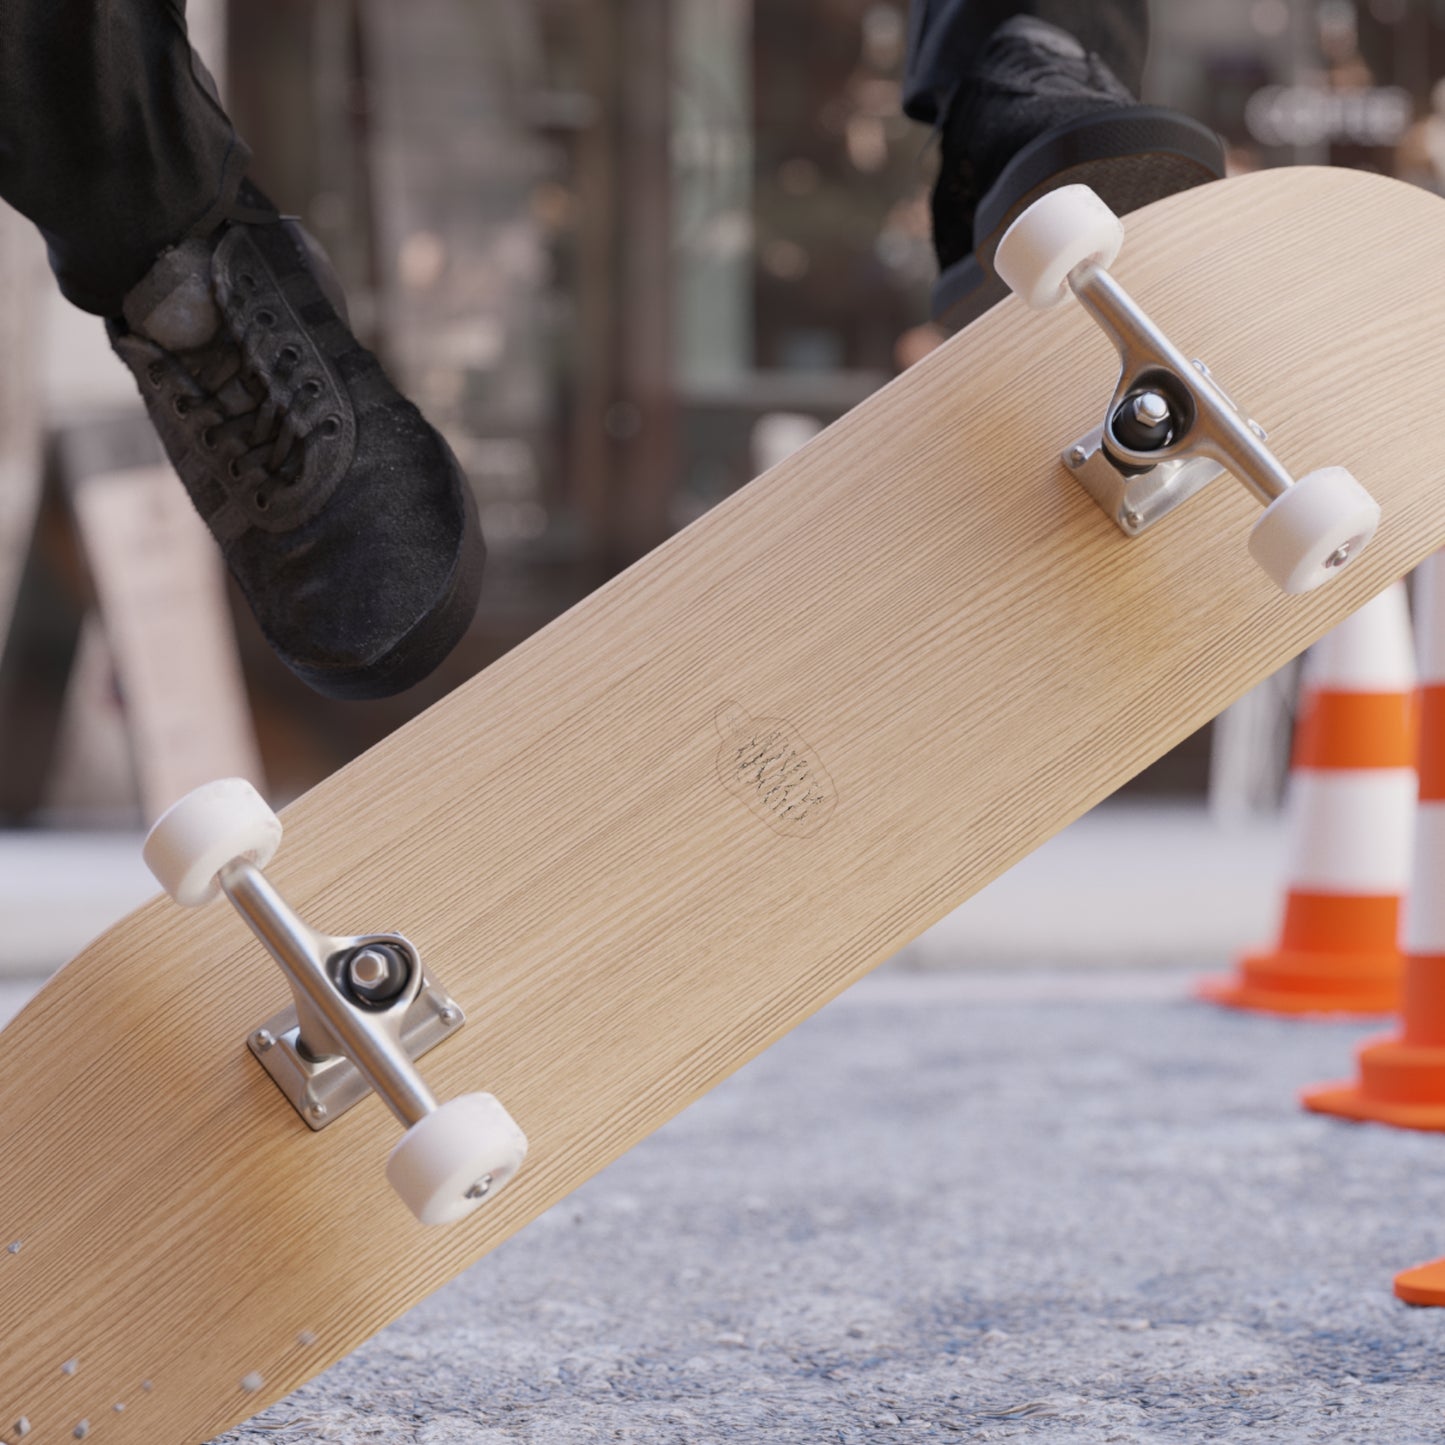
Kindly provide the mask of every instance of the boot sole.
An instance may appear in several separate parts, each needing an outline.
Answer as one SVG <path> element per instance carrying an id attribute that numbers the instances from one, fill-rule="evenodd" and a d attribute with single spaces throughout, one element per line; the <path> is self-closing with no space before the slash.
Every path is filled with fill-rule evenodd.
<path id="1" fill-rule="evenodd" d="M 1009 295 L 1008 287 L 993 273 L 993 258 L 999 239 L 1018 214 L 1047 191 L 1078 182 L 1092 187 L 1112 210 L 1122 215 L 1177 192 L 1224 177 L 1224 151 L 1218 136 L 1206 126 L 1167 108 L 1135 106 L 1088 116 L 1047 131 L 1014 156 L 979 204 L 974 220 L 974 251 L 945 270 L 933 286 L 930 310 L 936 323 L 957 330 Z"/>
<path id="2" fill-rule="evenodd" d="M 463 507 L 463 535 L 448 585 L 437 604 L 382 656 L 364 666 L 348 669 L 312 669 L 285 658 L 292 671 L 316 691 L 340 700 L 374 700 L 398 694 L 431 674 L 462 639 L 477 612 L 485 563 L 485 547 L 473 493 L 455 457 L 447 448 Z"/>

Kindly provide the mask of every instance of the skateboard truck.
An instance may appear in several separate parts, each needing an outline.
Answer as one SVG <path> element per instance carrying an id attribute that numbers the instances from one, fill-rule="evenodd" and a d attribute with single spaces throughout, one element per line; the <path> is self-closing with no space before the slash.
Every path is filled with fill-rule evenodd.
<path id="1" fill-rule="evenodd" d="M 319 1131 L 375 1090 L 407 1128 L 437 1105 L 413 1064 L 464 1022 L 463 1012 L 426 971 L 413 946 L 401 934 L 350 938 L 328 937 L 313 931 L 291 910 L 263 872 L 244 857 L 225 864 L 216 876 L 222 890 L 285 972 L 295 1002 L 249 1036 L 249 1047 L 311 1129 Z"/>
<path id="2" fill-rule="evenodd" d="M 223 891 L 287 977 L 294 1003 L 251 1033 L 247 1045 L 310 1129 L 320 1130 L 375 1091 L 407 1130 L 386 1166 L 392 1185 L 424 1224 L 458 1219 L 500 1191 L 520 1166 L 527 1147 L 524 1135 L 501 1104 L 490 1094 L 467 1094 L 440 1104 L 416 1069 L 415 1061 L 463 1025 L 464 1013 L 424 966 L 415 947 L 399 933 L 331 937 L 315 931 L 291 909 L 262 870 L 280 844 L 282 823 L 250 784 L 240 779 L 224 779 L 199 787 L 171 807 L 154 825 L 143 848 L 146 862 L 167 892 L 184 906 L 199 906 Z"/>
<path id="3" fill-rule="evenodd" d="M 1360 555 L 1378 527 L 1381 509 L 1344 467 L 1322 467 L 1296 480 L 1267 447 L 1265 430 L 1241 411 L 1200 360 L 1187 360 L 1108 271 L 1123 242 L 1123 224 L 1087 186 L 1069 185 L 1047 193 L 1016 218 L 998 243 L 996 271 L 1031 308 L 1048 309 L 1073 294 L 1119 350 L 1121 371 L 1102 423 L 1063 451 L 1063 463 L 1126 536 L 1137 536 L 1228 470 L 1265 506 L 1249 537 L 1249 551 L 1281 590 L 1297 594 L 1326 582 Z"/>

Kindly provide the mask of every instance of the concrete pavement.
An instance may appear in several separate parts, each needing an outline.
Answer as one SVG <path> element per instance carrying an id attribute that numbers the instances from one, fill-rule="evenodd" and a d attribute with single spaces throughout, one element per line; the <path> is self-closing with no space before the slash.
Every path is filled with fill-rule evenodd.
<path id="1" fill-rule="evenodd" d="M 583 1442 L 1046 1440 L 1064 1442 L 1439 1442 L 1445 1313 L 1401 1306 L 1389 1292 L 1395 1269 L 1445 1252 L 1445 1138 L 1350 1126 L 1300 1113 L 1292 1099 L 1300 1085 L 1349 1071 L 1349 1049 L 1368 1027 L 1235 1016 L 1189 1002 L 1181 972 L 1021 971 L 947 975 L 892 973 L 869 979 L 333 1371 L 225 1439 L 227 1445 L 412 1442 L 422 1445 L 579 1445 Z"/>

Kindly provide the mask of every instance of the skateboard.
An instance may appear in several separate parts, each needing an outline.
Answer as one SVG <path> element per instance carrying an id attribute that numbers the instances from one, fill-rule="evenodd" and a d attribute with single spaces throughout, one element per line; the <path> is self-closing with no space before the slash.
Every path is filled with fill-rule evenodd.
<path id="1" fill-rule="evenodd" d="M 1303 169 L 1244 175 L 1169 198 L 1119 224 L 1089 192 L 1057 191 L 1019 218 L 999 254 L 1014 295 L 793 455 L 276 817 L 242 785 L 220 782 L 189 795 L 156 824 L 146 855 L 168 891 L 114 926 L 54 977 L 0 1037 L 0 1441 L 203 1442 L 288 1394 L 533 1219 L 1208 719 L 1445 541 L 1434 417 L 1445 391 L 1445 204 L 1429 194 L 1365 173 Z M 1119 907 L 1129 904 L 1129 859 L 1119 859 Z"/>

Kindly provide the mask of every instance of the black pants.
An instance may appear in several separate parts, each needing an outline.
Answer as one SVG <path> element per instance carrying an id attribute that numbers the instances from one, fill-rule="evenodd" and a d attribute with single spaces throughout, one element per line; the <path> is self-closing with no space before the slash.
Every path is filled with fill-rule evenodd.
<path id="1" fill-rule="evenodd" d="M 183 0 L 0 0 L 0 198 L 31 219 L 43 232 L 61 289 L 73 303 L 101 315 L 117 315 L 125 292 L 144 275 L 159 252 L 187 236 L 212 230 L 234 198 L 250 155 L 219 104 L 212 79 L 188 43 Z M 904 93 L 905 111 L 916 120 L 940 124 L 960 78 L 987 33 L 1011 14 L 1029 12 L 1059 24 L 1101 55 L 1124 83 L 1137 93 L 1147 38 L 1146 0 L 912 0 Z"/>
<path id="2" fill-rule="evenodd" d="M 213 81 L 187 41 L 183 0 L 0 0 L 0 197 L 33 221 L 43 232 L 60 286 L 72 303 L 101 315 L 118 315 L 124 293 L 145 274 L 159 252 L 191 234 L 204 234 L 216 225 L 232 201 L 250 155 L 216 99 Z"/>
<path id="3" fill-rule="evenodd" d="M 1148 40 L 1147 0 L 911 0 L 903 95 L 904 110 L 911 118 L 939 127 L 945 120 L 955 89 L 984 40 L 997 25 L 1016 14 L 1032 14 L 1073 34 L 1086 48 L 1098 54 L 1132 93 L 1138 96 Z"/>

